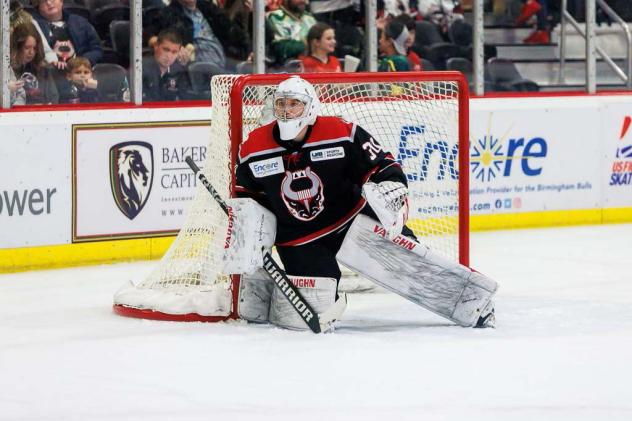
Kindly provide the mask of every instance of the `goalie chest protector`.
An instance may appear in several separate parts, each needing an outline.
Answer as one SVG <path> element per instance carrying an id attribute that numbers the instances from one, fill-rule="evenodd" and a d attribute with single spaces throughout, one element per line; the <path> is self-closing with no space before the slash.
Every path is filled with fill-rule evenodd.
<path id="1" fill-rule="evenodd" d="M 238 195 L 252 197 L 275 214 L 278 223 L 276 245 L 291 246 L 304 244 L 335 231 L 351 220 L 364 207 L 365 202 L 361 195 L 361 185 L 370 177 L 374 179 L 390 179 L 405 183 L 405 177 L 399 165 L 393 159 L 392 155 L 384 151 L 376 140 L 360 127 L 336 117 L 320 117 L 308 129 L 305 140 L 299 143 L 281 141 L 276 122 L 255 129 L 241 147 L 239 153 L 235 188 Z"/>

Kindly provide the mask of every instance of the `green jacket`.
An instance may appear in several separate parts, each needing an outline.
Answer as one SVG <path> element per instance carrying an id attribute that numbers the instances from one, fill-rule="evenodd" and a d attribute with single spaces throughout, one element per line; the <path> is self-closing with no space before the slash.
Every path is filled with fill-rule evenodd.
<path id="1" fill-rule="evenodd" d="M 289 58 L 296 58 L 305 51 L 307 34 L 309 30 L 317 21 L 310 13 L 306 12 L 299 16 L 292 13 L 283 7 L 282 7 L 268 14 L 267 20 L 269 27 L 273 33 L 273 37 L 271 45 L 272 51 L 280 63 L 284 62 Z"/>
<path id="2" fill-rule="evenodd" d="M 389 55 L 391 56 L 386 56 L 381 59 L 378 66 L 378 71 L 383 72 L 405 71 L 409 71 L 410 68 L 407 57 L 403 55 Z"/>

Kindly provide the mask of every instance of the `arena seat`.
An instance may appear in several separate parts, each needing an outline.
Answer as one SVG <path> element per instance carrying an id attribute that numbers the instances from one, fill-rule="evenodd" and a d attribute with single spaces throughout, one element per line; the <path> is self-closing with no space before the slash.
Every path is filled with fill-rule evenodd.
<path id="1" fill-rule="evenodd" d="M 98 83 L 98 91 L 102 102 L 123 102 L 123 90 L 127 88 L 128 90 L 127 79 L 127 71 L 120 65 L 113 63 L 97 63 L 93 68 L 93 74 Z"/>
<path id="2" fill-rule="evenodd" d="M 194 62 L 189 64 L 188 71 L 191 83 L 192 95 L 195 99 L 211 99 L 211 89 L 210 84 L 211 78 L 215 75 L 227 73 L 216 65 L 209 62 Z"/>
<path id="3" fill-rule="evenodd" d="M 490 79 L 494 86 L 495 90 L 502 91 L 527 91 L 531 92 L 540 90 L 538 84 L 531 80 L 523 78 L 512 61 L 504 59 L 493 58 L 488 61 L 487 66 L 489 71 Z"/>

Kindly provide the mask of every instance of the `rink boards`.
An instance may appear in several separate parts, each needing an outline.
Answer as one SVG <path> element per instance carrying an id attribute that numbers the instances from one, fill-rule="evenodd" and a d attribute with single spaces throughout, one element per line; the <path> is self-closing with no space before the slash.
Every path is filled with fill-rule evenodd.
<path id="1" fill-rule="evenodd" d="M 205 156 L 210 130 L 210 107 L 189 104 L 180 107 L 0 112 L 2 139 L 0 146 L 0 271 L 158 257 L 164 253 L 184 220 L 187 208 L 195 193 L 195 181 L 183 162 L 185 155 Z M 632 95 L 578 95 L 557 97 L 479 98 L 470 101 L 470 210 L 472 230 L 632 221 Z M 137 202 L 130 206 L 123 187 L 130 162 L 120 162 L 112 157 L 131 146 L 136 149 L 143 164 L 133 177 Z"/>

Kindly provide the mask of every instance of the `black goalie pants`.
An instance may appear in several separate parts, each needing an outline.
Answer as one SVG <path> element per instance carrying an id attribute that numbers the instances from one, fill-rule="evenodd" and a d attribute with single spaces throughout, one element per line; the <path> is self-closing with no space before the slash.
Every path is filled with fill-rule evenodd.
<path id="1" fill-rule="evenodd" d="M 322 277 L 326 277 L 335 278 L 338 282 L 341 276 L 341 272 L 336 257 L 351 223 L 348 223 L 337 231 L 306 244 L 297 246 L 277 246 L 277 250 L 287 274 L 295 276 Z M 365 206 L 361 213 L 369 216 L 376 220 L 378 220 L 375 214 L 369 206 Z M 416 240 L 414 233 L 405 225 L 401 234 Z"/>

